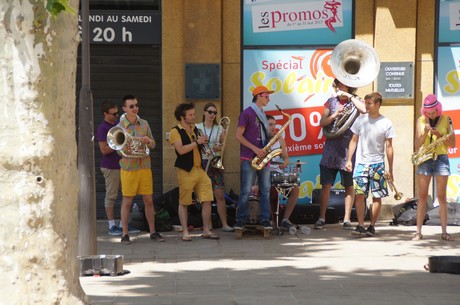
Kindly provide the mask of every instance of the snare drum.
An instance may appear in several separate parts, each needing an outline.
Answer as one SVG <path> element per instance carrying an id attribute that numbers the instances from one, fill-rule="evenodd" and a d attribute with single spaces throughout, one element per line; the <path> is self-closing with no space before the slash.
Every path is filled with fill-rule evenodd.
<path id="1" fill-rule="evenodd" d="M 277 187 L 285 188 L 297 186 L 299 185 L 299 180 L 298 175 L 296 172 L 290 173 L 283 172 L 283 173 L 276 172 L 272 172 L 271 175 L 271 182 L 272 186 Z"/>

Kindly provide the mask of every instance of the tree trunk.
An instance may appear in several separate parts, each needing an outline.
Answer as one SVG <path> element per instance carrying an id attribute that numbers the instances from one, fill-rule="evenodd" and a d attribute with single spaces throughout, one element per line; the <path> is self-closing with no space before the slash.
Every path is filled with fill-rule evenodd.
<path id="1" fill-rule="evenodd" d="M 78 41 L 77 16 L 65 12 L 53 17 L 45 10 L 46 0 L 1 0 L 0 5 L 0 95 L 3 99 L 0 114 L 0 211 L 1 218 L 0 237 L 0 288 L 2 303 L 9 304 L 80 304 L 86 303 L 86 298 L 80 286 L 77 259 L 77 198 L 79 183 L 76 160 L 75 92 L 76 62 Z M 78 0 L 71 0 L 71 5 L 78 9 Z"/>

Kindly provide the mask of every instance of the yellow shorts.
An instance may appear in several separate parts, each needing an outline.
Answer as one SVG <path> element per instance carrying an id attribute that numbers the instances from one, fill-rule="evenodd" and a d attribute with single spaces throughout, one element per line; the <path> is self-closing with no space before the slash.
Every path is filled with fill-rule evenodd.
<path id="1" fill-rule="evenodd" d="M 179 196 L 179 203 L 185 205 L 190 205 L 193 203 L 192 196 L 193 191 L 201 202 L 211 201 L 214 199 L 213 196 L 212 184 L 210 179 L 203 169 L 202 167 L 193 167 L 191 171 L 189 172 L 179 168 L 176 168 L 177 178 L 178 176 Z"/>
<path id="2" fill-rule="evenodd" d="M 136 194 L 143 195 L 149 195 L 153 194 L 153 182 L 152 173 L 151 169 L 138 169 L 140 170 L 132 171 L 120 170 L 120 175 L 122 187 L 122 195 L 126 197 L 132 197 L 138 195 Z"/>

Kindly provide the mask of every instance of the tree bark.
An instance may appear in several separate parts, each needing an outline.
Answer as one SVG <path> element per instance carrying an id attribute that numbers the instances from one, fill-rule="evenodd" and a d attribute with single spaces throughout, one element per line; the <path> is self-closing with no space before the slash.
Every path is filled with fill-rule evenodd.
<path id="1" fill-rule="evenodd" d="M 1 0 L 0 5 L 0 95 L 3 99 L 0 114 L 0 211 L 1 218 L 0 237 L 0 288 L 2 303 L 7 304 L 83 304 L 87 302 L 79 283 L 79 273 L 77 259 L 77 198 L 79 183 L 76 160 L 77 160 L 75 113 L 76 60 L 78 43 L 77 16 L 67 13 L 53 17 L 45 10 L 46 0 Z M 70 5 L 78 9 L 78 0 L 72 0 Z"/>

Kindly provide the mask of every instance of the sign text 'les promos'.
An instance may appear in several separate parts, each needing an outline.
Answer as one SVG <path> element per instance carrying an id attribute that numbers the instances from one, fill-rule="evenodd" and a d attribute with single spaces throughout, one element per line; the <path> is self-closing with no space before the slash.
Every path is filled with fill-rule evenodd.
<path id="1" fill-rule="evenodd" d="M 320 125 L 320 121 L 323 107 L 312 107 L 308 108 L 301 108 L 282 110 L 291 116 L 291 122 L 282 134 L 286 144 L 289 156 L 297 156 L 315 154 L 322 154 L 325 140 L 323 136 L 322 129 Z M 265 113 L 271 115 L 276 119 L 276 126 L 278 130 L 286 123 L 287 117 L 282 114 L 277 110 L 272 110 Z"/>
<path id="2" fill-rule="evenodd" d="M 91 11 L 89 17 L 91 39 L 91 43 L 106 44 L 157 44 L 161 43 L 161 15 L 157 13 L 144 11 L 132 11 L 128 12 L 110 11 Z M 81 14 L 78 21 L 81 23 Z M 80 29 L 81 32 L 81 24 Z"/>
<path id="3" fill-rule="evenodd" d="M 291 3 L 275 5 L 256 6 L 252 7 L 253 32 L 268 32 L 292 30 L 300 30 L 320 28 L 328 28 L 335 33 L 335 27 L 343 27 L 343 11 L 341 1 L 315 1 L 317 2 L 297 3 Z"/>

